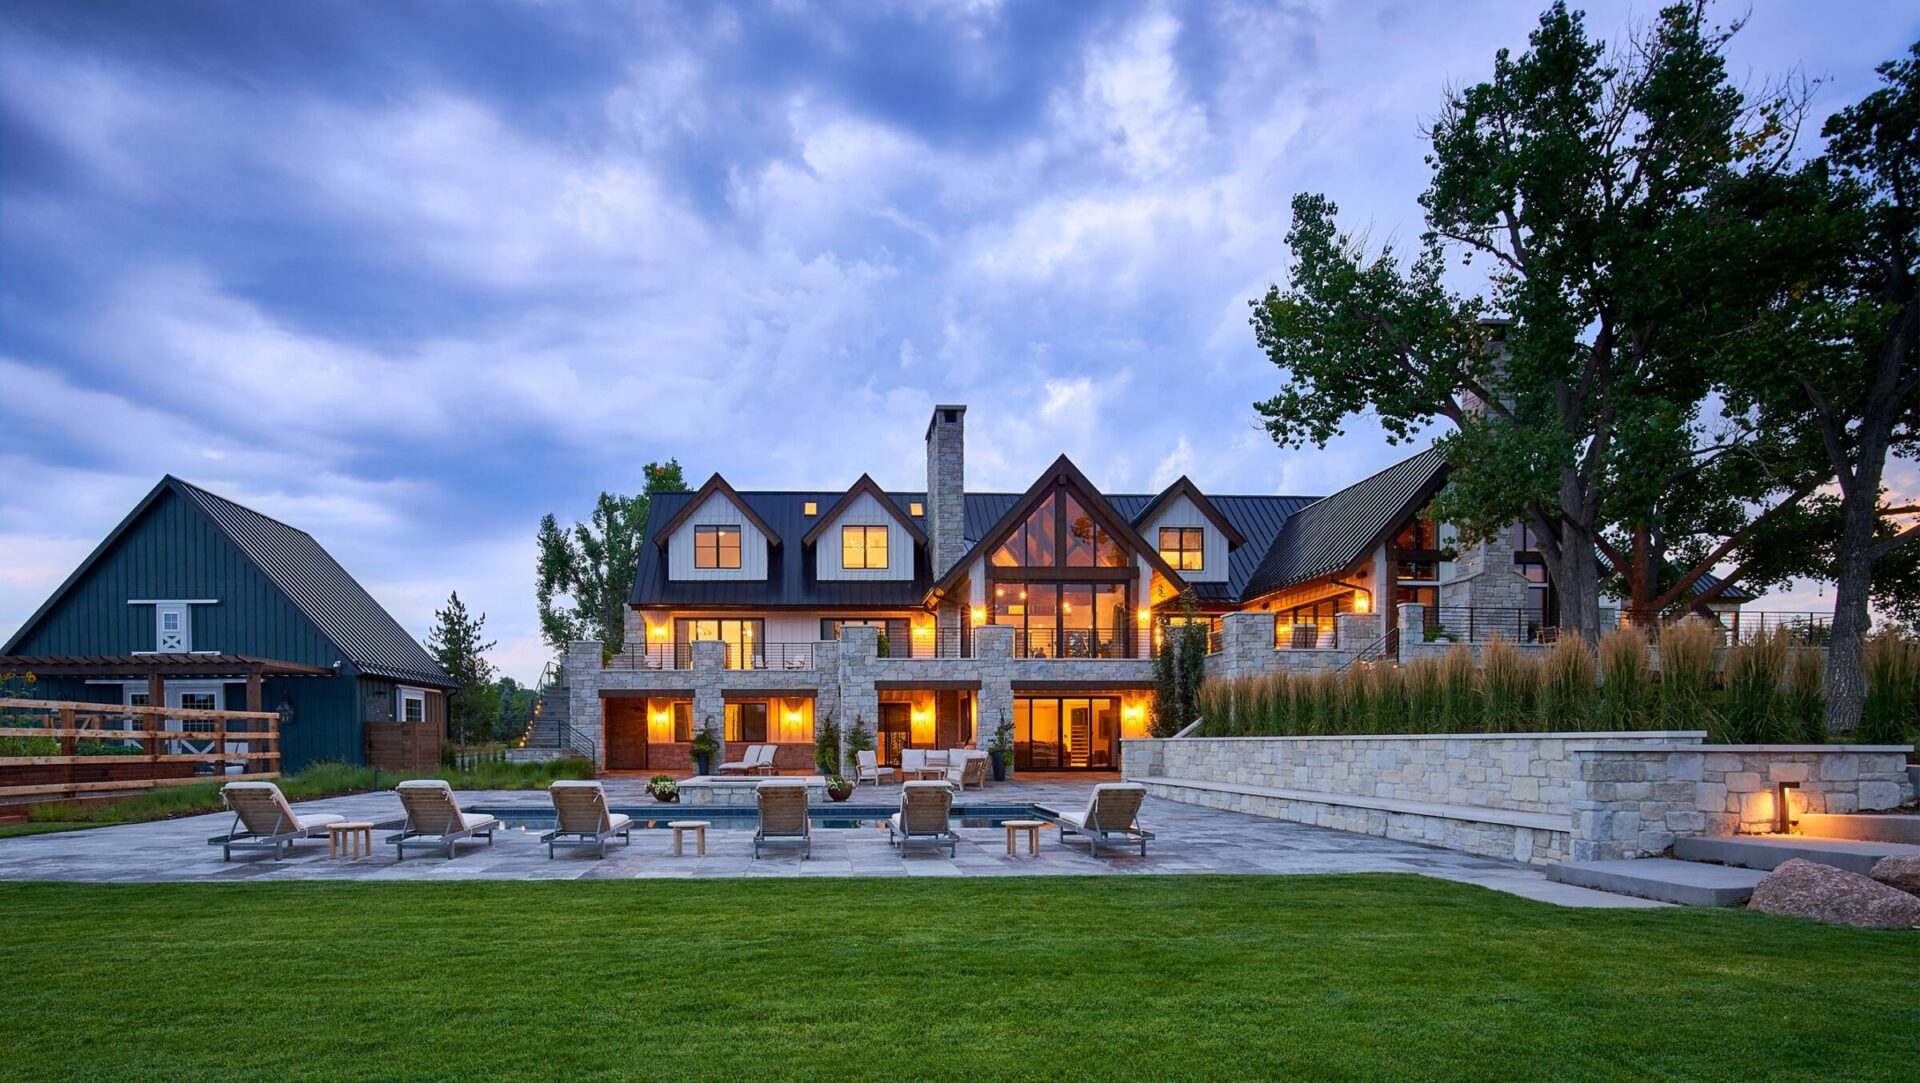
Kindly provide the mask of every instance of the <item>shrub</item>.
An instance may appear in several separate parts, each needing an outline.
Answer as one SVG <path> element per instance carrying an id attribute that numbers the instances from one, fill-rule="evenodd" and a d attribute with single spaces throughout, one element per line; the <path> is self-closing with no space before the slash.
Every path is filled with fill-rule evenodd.
<path id="1" fill-rule="evenodd" d="M 830 775 L 839 773 L 841 759 L 841 730 L 829 712 L 816 728 L 816 740 L 814 754 L 815 764 L 822 774 Z"/>
<path id="2" fill-rule="evenodd" d="M 1716 635 L 1714 629 L 1704 621 L 1689 618 L 1672 624 L 1661 630 L 1658 641 L 1660 673 L 1659 717 L 1661 728 L 1672 730 L 1705 729 L 1716 740 L 1722 740 L 1723 726 L 1711 703 L 1714 682 L 1713 657 Z"/>
<path id="3" fill-rule="evenodd" d="M 1574 636 L 1558 637 L 1548 650 L 1541 666 L 1538 727 L 1542 731 L 1583 731 L 1592 727 L 1596 705 L 1596 665 L 1593 652 L 1584 640 Z"/>
<path id="4" fill-rule="evenodd" d="M 1742 743 L 1787 742 L 1798 737 L 1797 727 L 1791 723 L 1786 700 L 1787 640 L 1782 630 L 1774 629 L 1751 637 L 1733 646 L 1727 653 L 1724 677 L 1725 695 L 1722 716 L 1726 740 Z"/>
<path id="5" fill-rule="evenodd" d="M 1641 632 L 1626 626 L 1617 626 L 1598 641 L 1598 666 L 1602 677 L 1601 692 L 1595 719 L 1596 727 L 1603 730 L 1642 730 L 1652 726 L 1655 695 L 1649 666 L 1647 641 Z"/>
<path id="6" fill-rule="evenodd" d="M 1861 722 L 1856 737 L 1863 744 L 1907 743 L 1920 725 L 1920 643 L 1896 633 L 1884 632 L 1868 636 L 1865 654 L 1866 693 Z"/>
<path id="7" fill-rule="evenodd" d="M 1539 681 L 1539 665 L 1534 659 L 1522 655 L 1504 635 L 1495 634 L 1482 648 L 1482 716 L 1487 733 L 1512 733 L 1528 729 L 1533 715 L 1535 691 Z"/>

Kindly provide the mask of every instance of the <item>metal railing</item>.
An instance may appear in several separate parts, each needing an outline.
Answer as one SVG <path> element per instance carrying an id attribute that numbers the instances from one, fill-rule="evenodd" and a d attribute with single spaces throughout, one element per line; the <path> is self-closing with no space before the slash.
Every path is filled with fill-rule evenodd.
<path id="1" fill-rule="evenodd" d="M 783 643 L 725 644 L 725 667 L 729 669 L 779 669 L 808 670 L 814 668 L 815 642 Z M 684 670 L 693 668 L 694 643 L 656 643 L 627 649 L 610 656 L 604 668 L 628 670 Z"/>
<path id="2" fill-rule="evenodd" d="M 1139 656 L 1132 635 L 1126 632 L 1097 633 L 1091 629 L 1075 629 L 1063 628 L 1040 630 L 1015 628 L 1013 632 L 1013 655 L 1017 658 L 1044 658 L 1072 660 L 1129 658 Z"/>
<path id="3" fill-rule="evenodd" d="M 1340 667 L 1339 672 L 1344 672 L 1358 665 L 1382 662 L 1398 663 L 1400 632 L 1399 627 L 1391 627 L 1385 634 L 1355 653 L 1353 657 Z"/>
<path id="4" fill-rule="evenodd" d="M 1520 644 L 1543 644 L 1552 642 L 1557 636 L 1558 628 L 1546 619 L 1540 611 L 1528 608 L 1428 606 L 1424 610 L 1423 638 L 1426 642 L 1485 643 L 1497 637 Z M 1603 611 L 1603 625 L 1611 625 L 1607 614 L 1617 615 L 1616 611 Z"/>
<path id="5" fill-rule="evenodd" d="M 973 634 L 970 628 L 948 626 L 914 630 L 909 636 L 899 637 L 901 643 L 890 637 L 880 653 L 880 657 L 921 659 L 973 657 Z"/>

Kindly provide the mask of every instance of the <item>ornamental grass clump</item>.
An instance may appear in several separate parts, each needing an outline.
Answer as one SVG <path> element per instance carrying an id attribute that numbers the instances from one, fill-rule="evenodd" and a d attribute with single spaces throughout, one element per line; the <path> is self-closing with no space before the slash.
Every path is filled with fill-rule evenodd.
<path id="1" fill-rule="evenodd" d="M 1424 655 L 1407 663 L 1402 682 L 1404 692 L 1405 732 L 1418 733 L 1436 732 L 1441 723 L 1440 692 L 1441 677 L 1439 660 Z"/>
<path id="2" fill-rule="evenodd" d="M 1797 734 L 1795 740 L 1804 743 L 1825 743 L 1828 738 L 1825 714 L 1824 687 L 1825 651 L 1802 646 L 1792 649 L 1788 663 L 1786 693 L 1787 711 Z"/>
<path id="3" fill-rule="evenodd" d="M 1876 744 L 1909 743 L 1920 729 L 1920 642 L 1893 632 L 1880 632 L 1867 637 L 1865 656 L 1866 695 L 1857 738 L 1861 743 Z"/>
<path id="4" fill-rule="evenodd" d="M 1713 627 L 1700 620 L 1690 618 L 1669 625 L 1661 631 L 1658 641 L 1660 679 L 1658 713 L 1661 728 L 1672 730 L 1707 730 L 1714 740 L 1722 740 L 1723 726 L 1712 702 L 1714 687 L 1713 659 L 1716 637 Z"/>
<path id="5" fill-rule="evenodd" d="M 1496 634 L 1482 647 L 1482 720 L 1487 733 L 1520 733 L 1531 727 L 1535 694 L 1539 681 L 1539 665 L 1535 659 L 1523 655 L 1506 636 Z"/>
<path id="6" fill-rule="evenodd" d="M 1788 710 L 1786 687 L 1789 646 L 1784 630 L 1776 628 L 1756 635 L 1736 644 L 1728 651 L 1724 675 L 1725 693 L 1721 715 L 1724 740 L 1736 743 L 1786 743 L 1798 738 L 1798 730 Z"/>
<path id="7" fill-rule="evenodd" d="M 1540 666 L 1540 685 L 1538 697 L 1537 729 L 1544 732 L 1578 732 L 1590 729 L 1593 723 L 1596 705 L 1596 664 L 1593 652 L 1584 640 L 1576 636 L 1566 636 L 1555 639 Z"/>
<path id="8" fill-rule="evenodd" d="M 1477 671 L 1472 648 L 1465 644 L 1455 644 L 1444 656 L 1439 665 L 1438 692 L 1441 732 L 1456 733 L 1478 732 L 1480 723 Z"/>
<path id="9" fill-rule="evenodd" d="M 1602 680 L 1595 722 L 1597 728 L 1603 730 L 1643 730 L 1652 727 L 1655 709 L 1655 690 L 1650 670 L 1648 644 L 1642 632 L 1627 626 L 1617 626 L 1600 639 L 1598 646 L 1598 665 Z"/>

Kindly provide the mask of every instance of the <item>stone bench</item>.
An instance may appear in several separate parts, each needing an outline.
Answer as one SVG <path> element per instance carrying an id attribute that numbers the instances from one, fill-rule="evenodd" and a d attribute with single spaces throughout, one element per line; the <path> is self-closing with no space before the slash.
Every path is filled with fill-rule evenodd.
<path id="1" fill-rule="evenodd" d="M 1151 795 L 1169 800 L 1453 849 L 1488 856 L 1537 863 L 1565 860 L 1572 826 L 1570 815 L 1212 781 L 1165 776 L 1150 776 L 1133 779 L 1145 785 Z"/>

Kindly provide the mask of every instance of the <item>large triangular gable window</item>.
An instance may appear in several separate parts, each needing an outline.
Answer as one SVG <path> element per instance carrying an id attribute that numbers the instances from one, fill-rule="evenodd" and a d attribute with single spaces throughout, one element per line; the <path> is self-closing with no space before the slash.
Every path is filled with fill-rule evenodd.
<path id="1" fill-rule="evenodd" d="M 992 552 L 991 563 L 996 567 L 1096 567 L 1123 568 L 1130 563 L 1131 557 L 1087 511 L 1073 493 L 1056 489 Z"/>

